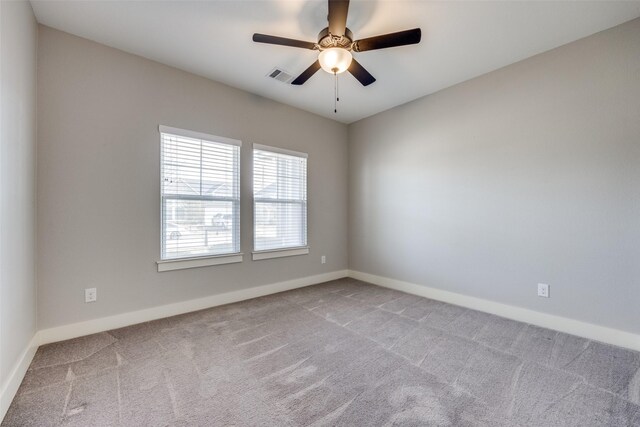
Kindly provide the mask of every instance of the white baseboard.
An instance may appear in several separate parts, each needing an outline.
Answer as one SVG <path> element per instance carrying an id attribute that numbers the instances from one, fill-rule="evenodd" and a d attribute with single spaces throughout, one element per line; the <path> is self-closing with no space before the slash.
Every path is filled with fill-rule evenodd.
<path id="1" fill-rule="evenodd" d="M 0 385 L 0 422 L 2 421 L 18 389 L 35 354 L 39 344 L 39 338 L 37 332 L 22 353 L 4 383 Z"/>
<path id="2" fill-rule="evenodd" d="M 342 278 L 348 276 L 348 270 L 340 270 L 327 273 L 234 291 L 176 303 L 86 321 L 42 330 L 39 332 L 40 344 L 44 344 L 61 341 L 100 332 L 176 315 L 249 299 Z"/>
<path id="3" fill-rule="evenodd" d="M 39 331 L 31 340 L 0 390 L 0 420 L 2 420 L 32 360 L 39 345 L 55 342 L 162 318 L 249 299 L 316 284 L 345 277 L 350 277 L 381 286 L 453 304 L 552 329 L 586 338 L 640 351 L 640 335 L 519 307 L 500 303 L 393 279 L 352 270 L 340 270 L 332 272 L 225 293 L 177 303 L 56 327 Z"/>
<path id="4" fill-rule="evenodd" d="M 12 370 L 4 383 L 0 385 L 0 422 L 2 421 L 22 381 L 39 345 L 60 341 L 158 319 L 258 297 L 334 280 L 348 276 L 348 270 L 341 270 L 332 272 L 249 288 L 182 302 L 160 306 L 142 310 L 42 330 L 36 333 Z"/>
<path id="5" fill-rule="evenodd" d="M 449 303 L 460 306 L 543 327 L 601 342 L 640 351 L 640 335 L 559 316 L 501 303 L 411 283 L 352 270 L 349 270 L 349 277 L 377 285 L 420 296 Z"/>

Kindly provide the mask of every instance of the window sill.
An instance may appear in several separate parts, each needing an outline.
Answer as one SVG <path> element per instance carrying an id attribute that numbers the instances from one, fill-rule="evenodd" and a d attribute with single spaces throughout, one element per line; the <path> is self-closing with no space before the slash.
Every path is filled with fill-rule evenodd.
<path id="1" fill-rule="evenodd" d="M 296 248 L 291 248 L 274 250 L 256 251 L 252 252 L 252 258 L 254 261 L 259 260 L 302 255 L 305 255 L 309 253 L 309 247 L 300 247 Z"/>
<path id="2" fill-rule="evenodd" d="M 160 272 L 176 270 L 202 267 L 234 263 L 239 263 L 243 261 L 243 253 L 234 253 L 234 254 L 200 257 L 174 259 L 157 261 L 157 271 Z"/>

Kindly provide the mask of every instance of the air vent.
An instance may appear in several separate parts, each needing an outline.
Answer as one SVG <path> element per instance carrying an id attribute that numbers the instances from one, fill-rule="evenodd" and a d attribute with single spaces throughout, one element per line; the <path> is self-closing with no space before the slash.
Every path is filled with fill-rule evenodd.
<path id="1" fill-rule="evenodd" d="M 283 70 L 278 68 L 274 68 L 267 76 L 267 77 L 272 78 L 281 82 L 288 84 L 293 79 L 292 75 Z"/>

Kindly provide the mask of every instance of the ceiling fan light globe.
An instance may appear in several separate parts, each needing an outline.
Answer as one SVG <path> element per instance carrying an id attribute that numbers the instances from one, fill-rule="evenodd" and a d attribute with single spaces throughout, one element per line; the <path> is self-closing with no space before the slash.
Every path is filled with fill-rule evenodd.
<path id="1" fill-rule="evenodd" d="M 323 70 L 331 74 L 338 74 L 347 70 L 352 62 L 352 54 L 347 49 L 336 47 L 326 49 L 320 52 L 318 59 Z"/>

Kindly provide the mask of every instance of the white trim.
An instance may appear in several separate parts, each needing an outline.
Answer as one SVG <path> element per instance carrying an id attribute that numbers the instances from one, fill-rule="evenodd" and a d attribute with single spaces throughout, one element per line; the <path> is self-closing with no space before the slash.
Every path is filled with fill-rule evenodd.
<path id="1" fill-rule="evenodd" d="M 29 367 L 38 348 L 39 342 L 39 333 L 36 333 L 32 338 L 24 350 L 5 381 L 0 388 L 0 422 L 2 421 Z"/>
<path id="2" fill-rule="evenodd" d="M 222 305 L 254 298 L 267 295 L 347 277 L 348 270 L 337 271 L 254 287 L 166 305 L 154 307 L 147 309 L 115 315 L 46 329 L 39 332 L 40 344 L 45 344 L 65 340 L 158 319 Z"/>
<path id="3" fill-rule="evenodd" d="M 190 138 L 222 143 L 242 147 L 242 141 L 230 138 L 218 136 L 205 133 L 188 130 L 172 127 L 161 125 L 159 125 L 159 132 L 161 133 L 168 134 Z"/>
<path id="4" fill-rule="evenodd" d="M 235 254 L 201 257 L 173 259 L 157 261 L 157 271 L 160 272 L 209 266 L 243 262 L 243 253 L 237 253 Z"/>
<path id="5" fill-rule="evenodd" d="M 620 330 L 597 325 L 577 320 L 483 299 L 425 286 L 361 272 L 350 270 L 349 277 L 392 289 L 477 310 L 515 320 L 606 343 L 635 350 L 640 352 L 640 335 Z"/>
<path id="6" fill-rule="evenodd" d="M 263 145 L 253 143 L 253 149 L 256 150 L 266 151 L 281 154 L 298 157 L 304 158 L 308 158 L 308 153 L 299 152 L 282 148 Z"/>
<path id="7" fill-rule="evenodd" d="M 260 260 L 301 255 L 305 255 L 309 253 L 309 247 L 301 247 L 299 248 L 292 248 L 271 250 L 257 251 L 252 252 L 252 261 Z"/>

